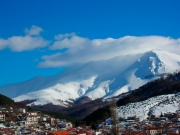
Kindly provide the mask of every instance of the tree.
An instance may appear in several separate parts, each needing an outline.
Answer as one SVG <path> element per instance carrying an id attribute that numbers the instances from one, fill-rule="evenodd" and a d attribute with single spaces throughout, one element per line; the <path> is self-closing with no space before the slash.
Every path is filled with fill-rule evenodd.
<path id="1" fill-rule="evenodd" d="M 96 125 L 93 121 L 91 124 L 91 129 L 96 130 Z"/>
<path id="2" fill-rule="evenodd" d="M 118 135 L 119 131 L 118 132 L 119 128 L 118 123 L 118 119 L 117 108 L 115 99 L 112 99 L 112 100 L 110 104 L 110 112 L 113 123 L 112 132 L 113 135 Z"/>

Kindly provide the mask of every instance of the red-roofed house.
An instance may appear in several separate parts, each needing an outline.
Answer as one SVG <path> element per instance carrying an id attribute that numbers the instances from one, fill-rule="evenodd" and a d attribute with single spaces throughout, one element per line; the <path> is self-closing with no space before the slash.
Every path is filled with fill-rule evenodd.
<path id="1" fill-rule="evenodd" d="M 50 132 L 54 135 L 69 135 L 71 134 L 67 131 L 65 130 L 59 130 L 61 131 L 56 131 Z"/>

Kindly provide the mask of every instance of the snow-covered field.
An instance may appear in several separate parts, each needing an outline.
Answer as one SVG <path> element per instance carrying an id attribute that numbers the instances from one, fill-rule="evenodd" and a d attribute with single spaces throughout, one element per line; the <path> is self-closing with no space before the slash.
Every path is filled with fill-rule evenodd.
<path id="1" fill-rule="evenodd" d="M 146 119 L 148 117 L 148 113 L 149 115 L 153 115 L 160 116 L 161 114 L 162 113 L 175 112 L 180 109 L 179 102 L 180 104 L 180 95 L 176 94 L 170 94 L 168 95 L 163 95 L 150 98 L 147 100 L 141 102 L 131 103 L 130 103 L 124 106 L 121 106 L 117 108 L 118 116 L 121 117 L 126 118 L 126 117 L 135 115 L 140 118 L 140 120 Z"/>

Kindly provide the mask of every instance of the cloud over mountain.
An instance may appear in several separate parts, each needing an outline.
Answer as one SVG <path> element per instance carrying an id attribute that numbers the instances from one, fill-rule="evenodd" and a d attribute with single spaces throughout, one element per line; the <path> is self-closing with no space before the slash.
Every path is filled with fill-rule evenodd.
<path id="1" fill-rule="evenodd" d="M 133 54 L 141 53 L 152 50 L 157 49 L 162 49 L 165 51 L 167 51 L 175 53 L 180 54 L 179 49 L 180 51 L 180 39 L 174 39 L 169 37 L 157 36 L 143 36 L 139 37 L 133 36 L 127 36 L 116 39 L 112 38 L 100 39 L 93 39 L 91 40 L 87 38 L 81 37 L 78 36 L 73 33 L 68 34 L 67 32 L 64 36 L 61 34 L 55 37 L 55 40 L 50 48 L 50 49 L 55 50 L 68 49 L 64 52 L 62 52 L 50 55 L 46 55 L 42 57 L 43 61 L 37 66 L 42 67 L 53 67 L 64 66 L 69 65 L 73 63 L 82 63 L 90 61 L 96 61 L 104 59 L 109 59 L 120 55 Z"/>
<path id="2" fill-rule="evenodd" d="M 170 37 L 156 36 L 126 36 L 118 38 L 93 39 L 88 38 L 79 36 L 74 33 L 68 33 L 56 35 L 53 40 L 49 41 L 42 37 L 40 34 L 43 30 L 42 28 L 34 25 L 30 29 L 26 28 L 24 36 L 12 36 L 6 39 L 0 38 L 0 51 L 6 48 L 10 48 L 13 52 L 20 52 L 25 51 L 34 50 L 38 48 L 42 48 L 47 52 L 41 57 L 41 61 L 39 62 L 38 67 L 42 68 L 43 67 L 56 67 L 67 66 L 71 65 L 75 63 L 85 63 L 91 61 L 105 60 L 121 55 L 134 54 L 143 53 L 151 50 L 158 49 L 171 52 L 173 53 L 180 54 L 179 49 L 180 51 L 180 39 L 174 39 Z"/>
<path id="3" fill-rule="evenodd" d="M 61 73 L 52 76 L 46 77 L 36 77 L 26 81 L 14 84 L 12 84 L 0 87 L 0 93 L 12 98 L 16 101 L 30 100 L 34 100 L 33 103 L 37 105 L 42 104 L 52 103 L 58 105 L 65 105 L 61 100 L 66 101 L 70 99 L 76 100 L 83 97 L 87 97 L 92 100 L 100 98 L 106 98 L 110 97 L 117 96 L 122 93 L 134 90 L 147 83 L 155 79 L 163 76 L 169 73 L 173 73 L 180 70 L 180 55 L 159 50 L 154 50 L 143 53 L 137 54 L 123 55 L 106 60 L 95 61 L 82 64 L 77 64 L 69 67 Z"/>

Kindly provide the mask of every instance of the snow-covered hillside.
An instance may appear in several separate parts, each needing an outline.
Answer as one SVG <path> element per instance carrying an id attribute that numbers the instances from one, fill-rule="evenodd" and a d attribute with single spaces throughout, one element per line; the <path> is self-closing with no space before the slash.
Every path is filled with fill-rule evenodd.
<path id="1" fill-rule="evenodd" d="M 47 77 L 37 77 L 27 81 L 15 84 L 6 85 L 0 88 L 0 93 L 12 98 L 16 101 L 33 100 L 32 104 L 39 105 L 43 105 L 48 103 L 52 103 L 56 105 L 60 105 L 67 106 L 68 102 L 72 102 L 84 96 L 88 97 L 92 100 L 103 97 L 106 98 L 119 95 L 120 94 L 137 88 L 156 78 L 165 74 L 174 72 L 180 69 L 180 56 L 175 54 L 170 53 L 158 50 L 154 50 L 141 54 L 132 54 L 123 56 L 119 56 L 108 60 L 95 61 L 83 64 L 78 64 L 70 67 L 63 72 L 53 76 Z"/>
<path id="2" fill-rule="evenodd" d="M 134 103 L 130 103 L 124 106 L 121 106 L 117 108 L 118 116 L 121 117 L 125 118 L 129 116 L 133 116 L 135 115 L 140 118 L 140 120 L 146 119 L 148 117 L 148 113 L 149 115 L 153 115 L 160 116 L 161 114 L 162 113 L 175 112 L 180 109 L 180 95 L 178 94 L 171 94 L 167 95 L 164 95 L 153 97 L 147 100 L 139 102 Z"/>

